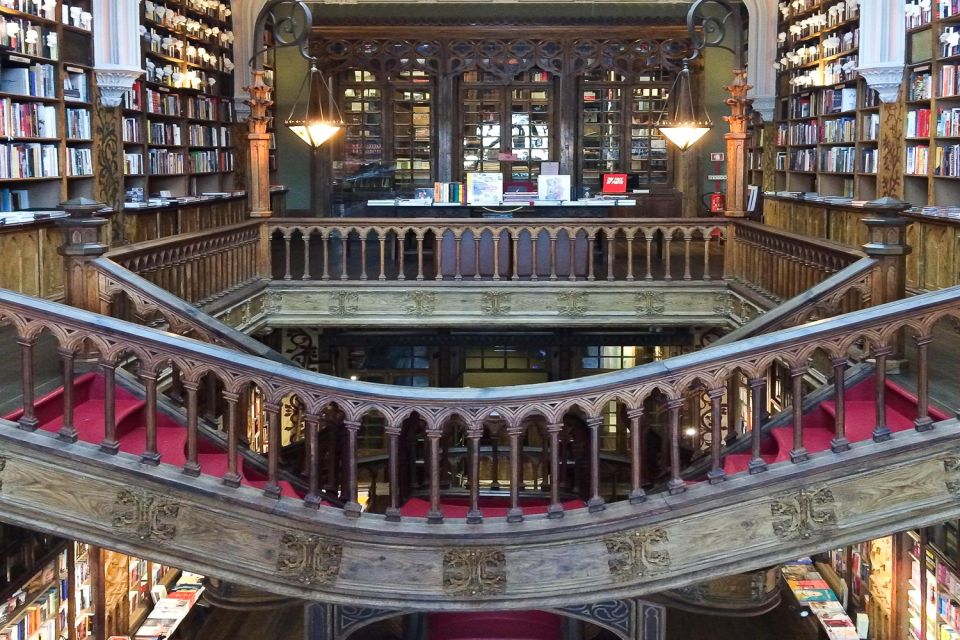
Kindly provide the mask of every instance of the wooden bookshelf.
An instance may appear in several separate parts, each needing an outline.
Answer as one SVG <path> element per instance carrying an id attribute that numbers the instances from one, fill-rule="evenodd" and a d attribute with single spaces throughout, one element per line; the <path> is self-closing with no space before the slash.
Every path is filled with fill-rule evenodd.
<path id="1" fill-rule="evenodd" d="M 876 162 L 879 131 L 879 109 L 877 95 L 858 77 L 859 13 L 841 0 L 809 0 L 792 6 L 787 16 L 781 14 L 778 32 L 778 96 L 775 115 L 776 173 L 775 186 L 777 190 L 816 192 L 827 195 L 873 198 L 876 193 Z"/>
<path id="2" fill-rule="evenodd" d="M 67 551 L 60 551 L 52 559 L 45 563 L 30 577 L 2 605 L 0 633 L 0 640 L 55 640 L 67 632 L 69 625 L 67 611 L 68 605 L 69 579 Z"/>
<path id="3" fill-rule="evenodd" d="M 906 62 L 903 93 L 906 107 L 904 177 L 904 198 L 916 206 L 954 206 L 960 197 L 960 2 L 936 3 L 934 11 L 923 11 L 917 3 L 917 9 L 906 14 Z"/>
<path id="4" fill-rule="evenodd" d="M 235 152 L 232 127 L 234 120 L 233 101 L 233 37 L 230 1 L 209 4 L 195 0 L 165 0 L 156 2 L 146 1 L 141 4 L 141 37 L 145 75 L 124 98 L 123 113 L 125 172 L 125 189 L 141 188 L 145 198 L 166 190 L 175 196 L 228 191 L 234 188 Z"/>
<path id="5" fill-rule="evenodd" d="M 91 82 L 93 59 L 93 26 L 90 0 L 61 0 L 48 4 L 27 0 L 1 0 L 0 5 L 0 138 L 0 210 L 55 208 L 64 199 L 83 196 L 92 197 L 93 190 L 92 107 L 95 91 Z"/>

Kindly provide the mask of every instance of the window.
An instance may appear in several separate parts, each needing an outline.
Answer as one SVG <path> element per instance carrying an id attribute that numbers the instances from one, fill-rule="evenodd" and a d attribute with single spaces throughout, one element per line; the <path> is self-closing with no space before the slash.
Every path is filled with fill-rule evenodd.
<path id="1" fill-rule="evenodd" d="M 543 349 L 527 348 L 511 346 L 468 347 L 465 352 L 465 371 L 478 371 L 501 370 L 528 371 L 532 370 L 541 371 L 546 369 L 547 363 L 547 352 Z"/>
<path id="2" fill-rule="evenodd" d="M 638 348 L 633 346 L 585 346 L 581 360 L 582 369 L 607 370 L 618 370 L 638 366 Z"/>
<path id="3" fill-rule="evenodd" d="M 427 387 L 433 384 L 432 354 L 430 348 L 425 346 L 404 346 L 387 347 L 373 346 L 362 346 L 350 347 L 347 351 L 347 375 L 358 380 L 413 387 Z"/>

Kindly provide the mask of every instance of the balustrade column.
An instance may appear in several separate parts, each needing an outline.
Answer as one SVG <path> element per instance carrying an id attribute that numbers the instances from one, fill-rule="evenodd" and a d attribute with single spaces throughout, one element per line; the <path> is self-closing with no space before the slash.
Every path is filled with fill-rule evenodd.
<path id="1" fill-rule="evenodd" d="M 388 475 L 390 487 L 390 505 L 386 510 L 385 516 L 388 521 L 398 521 L 401 519 L 400 508 L 400 501 L 399 460 L 399 440 L 401 433 L 401 427 L 398 425 L 388 425 L 385 431 L 388 438 Z"/>
<path id="2" fill-rule="evenodd" d="M 667 405 L 669 412 L 669 433 L 671 477 L 668 483 L 669 493 L 674 494 L 684 492 L 686 488 L 684 480 L 680 477 L 680 458 L 679 454 L 680 430 L 679 426 L 680 420 L 680 412 L 685 402 L 683 398 L 675 398 L 668 401 Z"/>
<path id="3" fill-rule="evenodd" d="M 710 272 L 710 251 L 711 235 L 712 231 L 709 229 L 704 229 L 703 244 L 703 280 L 708 281 L 712 279 Z"/>
<path id="4" fill-rule="evenodd" d="M 518 426 L 510 426 L 508 429 L 508 434 L 510 441 L 510 499 L 511 505 L 507 517 L 507 522 L 520 522 L 523 518 L 523 511 L 519 504 L 519 495 L 521 480 L 521 453 L 523 429 Z"/>
<path id="5" fill-rule="evenodd" d="M 302 236 L 304 247 L 304 271 L 301 279 L 307 281 L 312 279 L 310 271 L 310 244 L 311 234 L 309 230 L 303 230 Z"/>
<path id="6" fill-rule="evenodd" d="M 73 350 L 65 348 L 61 348 L 57 350 L 61 358 L 63 387 L 63 423 L 59 431 L 59 438 L 69 442 L 75 442 L 78 438 L 78 433 L 74 425 L 74 387 L 73 383 L 74 371 L 74 360 L 75 354 Z"/>
<path id="7" fill-rule="evenodd" d="M 473 425 L 468 430 L 467 435 L 469 442 L 469 474 L 470 496 L 470 509 L 466 517 L 467 524 L 478 524 L 482 522 L 483 518 L 479 505 L 480 483 L 480 440 L 482 436 L 482 425 Z"/>
<path id="8" fill-rule="evenodd" d="M 340 234 L 341 254 L 340 274 L 338 278 L 342 281 L 348 280 L 348 263 L 347 259 L 349 240 L 351 233 L 348 229 Z M 401 242 L 401 252 L 403 247 Z"/>
<path id="9" fill-rule="evenodd" d="M 198 405 L 198 394 L 200 385 L 198 381 L 186 380 L 182 382 L 186 395 L 187 417 L 187 431 L 188 431 L 186 460 L 183 469 L 184 474 L 190 476 L 199 476 L 201 469 L 197 461 L 198 429 L 198 420 L 199 416 Z"/>
<path id="10" fill-rule="evenodd" d="M 18 337 L 17 342 L 20 346 L 21 379 L 22 403 L 23 412 L 21 417 L 18 421 L 19 428 L 30 431 L 36 430 L 38 426 L 38 420 L 36 416 L 35 402 L 33 348 L 36 343 L 36 338 L 30 338 Z"/>
<path id="11" fill-rule="evenodd" d="M 454 281 L 462 281 L 461 257 L 462 231 L 454 231 L 455 251 L 455 270 Z"/>
<path id="12" fill-rule="evenodd" d="M 433 262 L 435 274 L 434 279 L 438 281 L 443 281 L 443 241 L 444 229 L 440 228 L 434 231 L 434 255 Z"/>
<path id="13" fill-rule="evenodd" d="M 318 438 L 319 434 L 319 416 L 308 413 L 304 415 L 305 430 L 308 482 L 308 493 L 304 499 L 305 506 L 316 509 L 321 505 L 322 499 L 320 488 L 320 462 Z"/>
<path id="14" fill-rule="evenodd" d="M 642 458 L 643 452 L 641 432 L 641 420 L 643 413 L 643 407 L 635 409 L 629 410 L 627 415 L 630 421 L 630 434 L 631 442 L 630 446 L 631 456 L 631 492 L 629 498 L 630 504 L 636 504 L 642 502 L 646 499 L 645 493 L 642 487 L 642 478 L 643 462 Z"/>
<path id="15" fill-rule="evenodd" d="M 607 281 L 614 281 L 614 275 L 615 241 L 616 229 L 612 229 L 607 231 L 607 253 L 606 257 L 607 269 Z"/>
<path id="16" fill-rule="evenodd" d="M 689 230 L 684 232 L 683 241 L 684 239 L 684 269 L 683 280 L 688 281 L 692 279 L 691 270 L 691 233 Z"/>
<path id="17" fill-rule="evenodd" d="M 633 255 L 635 234 L 632 229 L 627 231 L 626 239 L 627 243 L 627 271 L 626 280 L 631 282 L 635 280 L 634 274 Z"/>
<path id="18" fill-rule="evenodd" d="M 442 432 L 437 430 L 431 430 L 427 432 L 429 448 L 429 461 L 428 459 L 430 485 L 429 489 L 430 495 L 430 505 L 427 517 L 428 523 L 437 524 L 443 522 L 443 514 L 440 508 L 440 463 L 439 459 L 440 439 L 442 436 Z"/>
<path id="19" fill-rule="evenodd" d="M 564 425 L 561 423 L 552 423 L 547 425 L 547 430 L 550 441 L 550 504 L 548 508 L 548 518 L 555 519 L 564 517 L 564 509 L 559 497 L 560 481 L 560 457 L 561 453 L 560 449 L 559 438 Z"/>
<path id="20" fill-rule="evenodd" d="M 587 425 L 589 430 L 590 446 L 590 486 L 589 491 L 591 496 L 587 502 L 587 506 L 591 512 L 597 511 L 605 509 L 605 501 L 599 494 L 600 441 L 600 430 L 603 423 L 603 418 L 599 416 L 595 416 L 587 419 Z"/>
<path id="21" fill-rule="evenodd" d="M 845 434 L 845 382 L 844 375 L 848 360 L 844 357 L 839 357 L 831 359 L 831 364 L 833 368 L 834 386 L 835 420 L 835 433 L 834 437 L 831 441 L 831 450 L 835 452 L 840 452 L 849 450 L 850 446 Z"/>
<path id="22" fill-rule="evenodd" d="M 155 370 L 142 371 L 140 376 L 145 390 L 146 410 L 146 441 L 144 451 L 141 457 L 141 463 L 155 465 L 159 464 L 160 455 L 157 449 L 157 385 L 158 375 Z M 145 364 L 140 365 L 145 368 Z"/>
<path id="23" fill-rule="evenodd" d="M 104 453 L 115 454 L 120 450 L 116 432 L 115 375 L 117 363 L 105 360 L 101 360 L 98 365 L 104 378 L 104 437 L 99 447 Z"/>
<path id="24" fill-rule="evenodd" d="M 792 389 L 793 431 L 793 447 L 790 453 L 790 458 L 792 462 L 797 463 L 805 461 L 809 459 L 809 454 L 803 443 L 803 377 L 807 372 L 807 367 L 798 367 L 790 370 Z"/>
<path id="25" fill-rule="evenodd" d="M 549 281 L 555 281 L 558 279 L 557 270 L 557 245 L 558 233 L 552 230 L 549 232 L 550 246 L 550 270 Z"/>
<path id="26" fill-rule="evenodd" d="M 283 280 L 292 280 L 291 261 L 291 248 L 292 234 L 288 232 L 283 235 L 285 251 L 284 272 Z"/>
<path id="27" fill-rule="evenodd" d="M 710 484 L 715 484 L 721 482 L 726 478 L 721 459 L 721 452 L 723 444 L 721 434 L 721 409 L 722 401 L 725 391 L 724 387 L 708 389 L 707 394 L 711 403 L 711 469 L 707 475 Z"/>
<path id="28" fill-rule="evenodd" d="M 365 230 L 358 231 L 361 252 L 360 250 L 361 256 L 360 258 L 361 266 L 360 280 L 365 281 L 368 279 L 367 268 L 367 248 L 369 232 Z"/>
<path id="29" fill-rule="evenodd" d="M 321 281 L 327 281 L 330 279 L 330 256 L 331 244 L 330 239 L 331 233 L 328 229 L 326 232 L 321 232 L 322 254 L 322 268 Z"/>
<path id="30" fill-rule="evenodd" d="M 917 417 L 915 421 L 915 429 L 920 432 L 927 431 L 933 428 L 933 421 L 929 415 L 929 370 L 928 347 L 933 338 L 928 335 L 915 337 L 918 352 L 917 379 L 917 398 L 918 402 Z"/>
<path id="31" fill-rule="evenodd" d="M 588 268 L 587 281 L 595 281 L 595 245 L 597 230 L 591 230 L 587 232 L 588 234 L 588 243 L 587 252 Z"/>
<path id="32" fill-rule="evenodd" d="M 664 258 L 665 270 L 664 280 L 669 281 L 673 280 L 671 258 L 672 250 L 671 252 L 672 242 L 672 231 L 668 229 L 663 230 L 664 240 L 664 248 L 663 250 L 665 254 Z"/>
<path id="33" fill-rule="evenodd" d="M 354 420 L 344 420 L 344 428 L 347 438 L 346 446 L 347 450 L 346 461 L 346 488 L 344 493 L 345 503 L 343 509 L 346 516 L 353 518 L 359 517 L 362 509 L 358 501 L 358 479 L 357 436 L 361 422 Z"/>
<path id="34" fill-rule="evenodd" d="M 886 364 L 888 356 L 892 354 L 892 347 L 885 345 L 874 350 L 875 364 L 875 409 L 876 423 L 872 433 L 873 442 L 882 442 L 892 439 L 891 431 L 887 423 L 885 395 L 886 395 Z"/>
<path id="35" fill-rule="evenodd" d="M 575 257 L 576 251 L 576 243 L 577 233 L 572 230 L 568 230 L 568 280 L 572 282 L 576 280 Z"/>
<path id="36" fill-rule="evenodd" d="M 474 271 L 473 280 L 481 280 L 481 269 L 480 264 L 481 251 L 482 229 L 473 229 L 474 247 L 475 247 L 474 254 Z"/>
<path id="37" fill-rule="evenodd" d="M 279 461 L 281 445 L 280 422 L 280 404 L 269 402 L 263 404 L 267 419 L 268 437 L 268 449 L 267 453 L 268 473 L 268 478 L 263 490 L 266 496 L 276 499 L 281 498 L 281 490 L 279 484 Z"/>
<path id="38" fill-rule="evenodd" d="M 239 487 L 241 478 L 238 472 L 238 462 L 239 432 L 240 428 L 238 407 L 239 397 L 237 393 L 225 390 L 222 397 L 226 403 L 226 411 L 225 418 L 228 438 L 227 459 L 227 470 L 223 480 L 224 484 L 231 487 Z"/>
<path id="39" fill-rule="evenodd" d="M 379 267 L 378 280 L 382 281 L 386 280 L 385 269 L 385 252 L 386 232 L 379 230 L 377 230 L 379 245 Z"/>
<path id="40" fill-rule="evenodd" d="M 653 281 L 652 265 L 653 235 L 657 232 L 645 228 L 644 233 L 646 240 L 646 269 L 644 277 L 645 281 Z"/>
<path id="41" fill-rule="evenodd" d="M 767 471 L 767 465 L 761 454 L 761 444 L 763 433 L 762 425 L 766 382 L 766 377 L 758 377 L 747 380 L 751 395 L 751 458 L 748 464 L 748 469 L 751 474 Z"/>
<path id="42" fill-rule="evenodd" d="M 519 238 L 521 233 L 521 229 L 516 229 L 512 235 L 511 242 L 512 240 L 512 254 L 513 258 L 511 280 L 515 281 L 520 279 L 519 272 Z"/>

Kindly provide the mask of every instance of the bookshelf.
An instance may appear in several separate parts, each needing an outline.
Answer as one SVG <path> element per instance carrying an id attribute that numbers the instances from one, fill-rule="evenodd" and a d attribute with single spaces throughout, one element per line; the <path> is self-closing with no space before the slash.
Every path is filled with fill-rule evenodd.
<path id="1" fill-rule="evenodd" d="M 0 138 L 0 210 L 7 211 L 32 208 L 55 208 L 58 203 L 68 198 L 93 195 L 93 161 L 91 115 L 94 91 L 91 82 L 93 58 L 93 27 L 90 0 L 63 0 L 42 3 L 31 0 L 0 0 Z"/>
<path id="2" fill-rule="evenodd" d="M 71 550 L 73 557 L 72 584 L 74 603 L 71 625 L 74 630 L 74 635 L 70 636 L 71 640 L 85 640 L 93 635 L 94 605 L 92 589 L 92 580 L 88 545 L 75 541 Z"/>
<path id="3" fill-rule="evenodd" d="M 860 33 L 858 7 L 839 0 L 803 0 L 790 4 L 785 14 L 781 14 L 778 33 L 778 97 L 775 116 L 775 189 L 872 199 L 876 193 L 877 144 L 879 136 L 879 103 L 876 93 L 868 88 L 857 72 Z"/>
<path id="4" fill-rule="evenodd" d="M 230 191 L 234 186 L 235 151 L 233 138 L 233 35 L 230 3 L 199 0 L 167 0 L 160 2 L 145 0 L 142 4 L 140 35 L 142 42 L 144 76 L 123 99 L 123 133 L 125 185 L 129 195 L 132 189 L 141 190 L 144 197 L 166 191 L 175 196 Z"/>
<path id="5" fill-rule="evenodd" d="M 904 199 L 916 206 L 937 205 L 953 205 L 960 196 L 960 5 L 956 2 L 935 3 L 936 10 L 925 9 L 918 3 L 909 3 L 906 15 L 906 59 L 904 96 L 906 109 L 905 122 Z"/>
<path id="6" fill-rule="evenodd" d="M 67 552 L 63 551 L 46 563 L 0 606 L 2 608 L 0 634 L 0 640 L 57 640 L 68 628 L 67 601 L 69 590 L 69 575 L 67 569 Z"/>

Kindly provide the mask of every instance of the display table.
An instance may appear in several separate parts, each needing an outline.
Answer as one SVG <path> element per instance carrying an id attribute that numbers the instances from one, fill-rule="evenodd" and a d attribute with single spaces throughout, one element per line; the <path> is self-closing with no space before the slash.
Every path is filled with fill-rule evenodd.
<path id="1" fill-rule="evenodd" d="M 158 598 L 154 608 L 141 625 L 134 636 L 134 640 L 158 640 L 171 638 L 196 603 L 203 591 L 202 581 L 203 577 L 197 574 L 182 572 L 176 583 L 164 597 Z"/>
<path id="2" fill-rule="evenodd" d="M 619 212 L 635 211 L 638 200 L 632 196 L 623 198 L 595 198 L 565 201 L 555 200 L 516 200 L 499 203 L 482 204 L 443 203 L 414 199 L 385 199 L 367 200 L 366 205 L 375 217 L 471 217 L 505 218 L 570 217 L 603 218 L 616 217 Z M 618 214 L 626 217 L 627 212 Z"/>
<path id="3" fill-rule="evenodd" d="M 817 620 L 821 637 L 830 640 L 859 640 L 860 636 L 857 629 L 834 592 L 823 577 L 814 567 L 812 562 L 808 557 L 791 563 L 784 564 L 781 569 L 788 588 L 799 606 L 809 609 L 811 616 Z"/>

